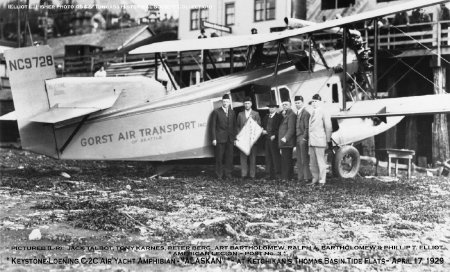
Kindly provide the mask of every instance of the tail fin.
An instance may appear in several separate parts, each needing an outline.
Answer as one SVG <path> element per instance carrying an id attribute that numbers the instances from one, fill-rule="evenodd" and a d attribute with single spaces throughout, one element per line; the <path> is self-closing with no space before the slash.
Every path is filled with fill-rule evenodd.
<path id="1" fill-rule="evenodd" d="M 21 141 L 22 148 L 53 157 L 58 157 L 54 130 L 53 126 L 29 121 L 31 117 L 49 109 L 49 102 L 46 90 L 45 80 L 53 78 L 56 78 L 55 64 L 50 47 L 46 46 L 41 46 L 37 47 L 29 47 L 10 50 L 4 52 L 8 71 L 13 99 Z"/>

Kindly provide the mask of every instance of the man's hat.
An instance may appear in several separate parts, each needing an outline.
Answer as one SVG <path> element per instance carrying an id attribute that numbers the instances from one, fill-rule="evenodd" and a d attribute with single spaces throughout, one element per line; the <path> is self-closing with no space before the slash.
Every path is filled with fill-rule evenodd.
<path id="1" fill-rule="evenodd" d="M 278 105 L 273 102 L 272 102 L 268 104 L 267 107 L 272 108 L 277 108 L 280 106 Z"/>
<path id="2" fill-rule="evenodd" d="M 230 98 L 229 94 L 224 94 L 222 98 L 223 99 L 230 99 Z"/>
<path id="3" fill-rule="evenodd" d="M 316 100 L 321 101 L 321 98 L 319 94 L 315 94 L 314 96 L 313 94 L 312 100 Z"/>
<path id="4" fill-rule="evenodd" d="M 247 96 L 244 98 L 244 102 L 252 102 L 251 97 Z"/>
<path id="5" fill-rule="evenodd" d="M 282 103 L 287 102 L 291 102 L 289 98 L 283 98 Z"/>
<path id="6" fill-rule="evenodd" d="M 294 97 L 294 101 L 304 101 L 303 97 L 299 95 Z"/>

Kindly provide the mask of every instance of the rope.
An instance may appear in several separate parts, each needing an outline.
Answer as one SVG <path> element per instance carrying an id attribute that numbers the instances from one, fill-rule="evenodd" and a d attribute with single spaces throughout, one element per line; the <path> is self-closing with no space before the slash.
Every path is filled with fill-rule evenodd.
<path id="1" fill-rule="evenodd" d="M 450 62 L 448 61 L 437 53 L 434 49 L 432 49 L 421 43 L 421 42 L 410 35 L 406 33 L 402 30 L 399 28 L 395 26 L 391 26 L 396 29 L 402 33 L 406 36 L 415 41 L 430 52 L 437 56 L 442 60 L 448 64 L 450 64 Z"/>
<path id="2" fill-rule="evenodd" d="M 419 74 L 419 75 L 423 77 L 434 85 L 435 85 L 434 82 L 432 82 L 425 77 L 420 73 L 416 71 L 413 67 L 415 67 L 425 56 L 425 55 L 420 58 L 419 59 L 413 66 L 410 70 L 409 70 L 395 82 L 394 83 L 387 91 L 388 92 L 394 87 L 398 84 L 397 83 L 401 81 L 408 73 L 408 72 L 412 70 Z M 411 67 L 403 61 L 401 61 L 402 63 L 408 67 Z"/>
<path id="3" fill-rule="evenodd" d="M 413 67 L 412 67 L 408 64 L 399 58 L 398 58 L 401 63 L 402 63 L 409 68 L 415 72 L 423 78 L 429 82 L 434 86 L 440 88 L 434 82 L 430 80 L 415 69 L 413 68 L 427 55 L 423 55 L 423 56 L 419 58 L 418 62 L 415 63 Z M 393 54 L 389 52 L 392 56 L 394 56 Z"/>

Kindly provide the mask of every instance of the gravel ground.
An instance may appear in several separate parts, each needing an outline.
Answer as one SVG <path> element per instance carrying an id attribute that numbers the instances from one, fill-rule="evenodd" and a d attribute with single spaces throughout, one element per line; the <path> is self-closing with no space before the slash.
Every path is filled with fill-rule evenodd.
<path id="1" fill-rule="evenodd" d="M 330 178 L 325 188 L 309 187 L 293 182 L 270 181 L 263 178 L 263 170 L 259 167 L 256 180 L 237 179 L 218 181 L 213 177 L 213 165 L 176 165 L 156 168 L 142 162 L 89 162 L 59 161 L 17 149 L 0 149 L 0 169 L 1 173 L 0 200 L 1 257 L 0 270 L 13 271 L 248 271 L 256 270 L 287 271 L 450 271 L 450 183 L 447 177 L 430 177 L 415 172 L 412 180 L 362 177 L 348 180 Z M 373 175 L 373 165 L 364 165 L 360 173 L 363 177 Z M 172 262 L 172 264 L 137 264 L 146 260 Z M 29 239 L 33 230 L 39 233 L 34 241 Z M 33 264 L 43 260 L 47 260 L 47 264 Z"/>

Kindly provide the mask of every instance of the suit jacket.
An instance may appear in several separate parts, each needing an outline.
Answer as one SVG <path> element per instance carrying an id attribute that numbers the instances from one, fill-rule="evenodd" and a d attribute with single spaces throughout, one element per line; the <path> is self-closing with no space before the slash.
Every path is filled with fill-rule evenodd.
<path id="1" fill-rule="evenodd" d="M 236 125 L 235 118 L 236 120 L 235 114 L 231 107 L 229 107 L 228 112 L 228 117 L 222 107 L 219 108 L 214 110 L 212 114 L 212 121 L 211 130 L 212 140 L 217 140 L 217 143 L 225 143 L 229 141 L 232 142 L 235 140 L 235 135 Z"/>
<path id="2" fill-rule="evenodd" d="M 240 112 L 237 117 L 237 133 L 239 133 L 244 126 L 247 120 L 246 116 L 245 115 L 245 110 L 241 112 Z M 261 121 L 259 113 L 257 111 L 251 110 L 250 114 L 249 118 L 250 117 L 255 121 L 261 126 Z"/>
<path id="3" fill-rule="evenodd" d="M 270 116 L 270 114 L 267 114 L 264 118 L 262 122 L 263 129 L 267 131 L 268 135 L 264 135 L 269 138 L 272 136 L 275 136 L 275 140 L 273 141 L 278 141 L 277 138 L 278 140 L 279 127 L 283 118 L 281 114 L 276 112 L 272 119 L 272 129 L 268 131 L 268 127 L 267 127 Z"/>
<path id="4" fill-rule="evenodd" d="M 280 125 L 279 130 L 278 140 L 279 142 L 279 148 L 291 148 L 295 147 L 296 143 L 295 134 L 296 118 L 296 114 L 290 109 L 289 108 L 286 112 L 286 116 L 284 116 Z M 283 137 L 286 138 L 286 143 L 282 142 L 281 140 Z"/>
<path id="5" fill-rule="evenodd" d="M 307 107 L 303 107 L 300 112 L 297 116 L 296 123 L 296 130 L 297 142 L 303 141 L 304 140 L 308 141 L 308 137 L 309 125 L 310 114 L 306 108 Z"/>
<path id="6" fill-rule="evenodd" d="M 327 147 L 327 143 L 331 140 L 332 128 L 331 119 L 329 115 L 326 111 L 321 108 L 318 108 L 312 111 L 309 123 L 309 146 L 322 147 Z"/>

